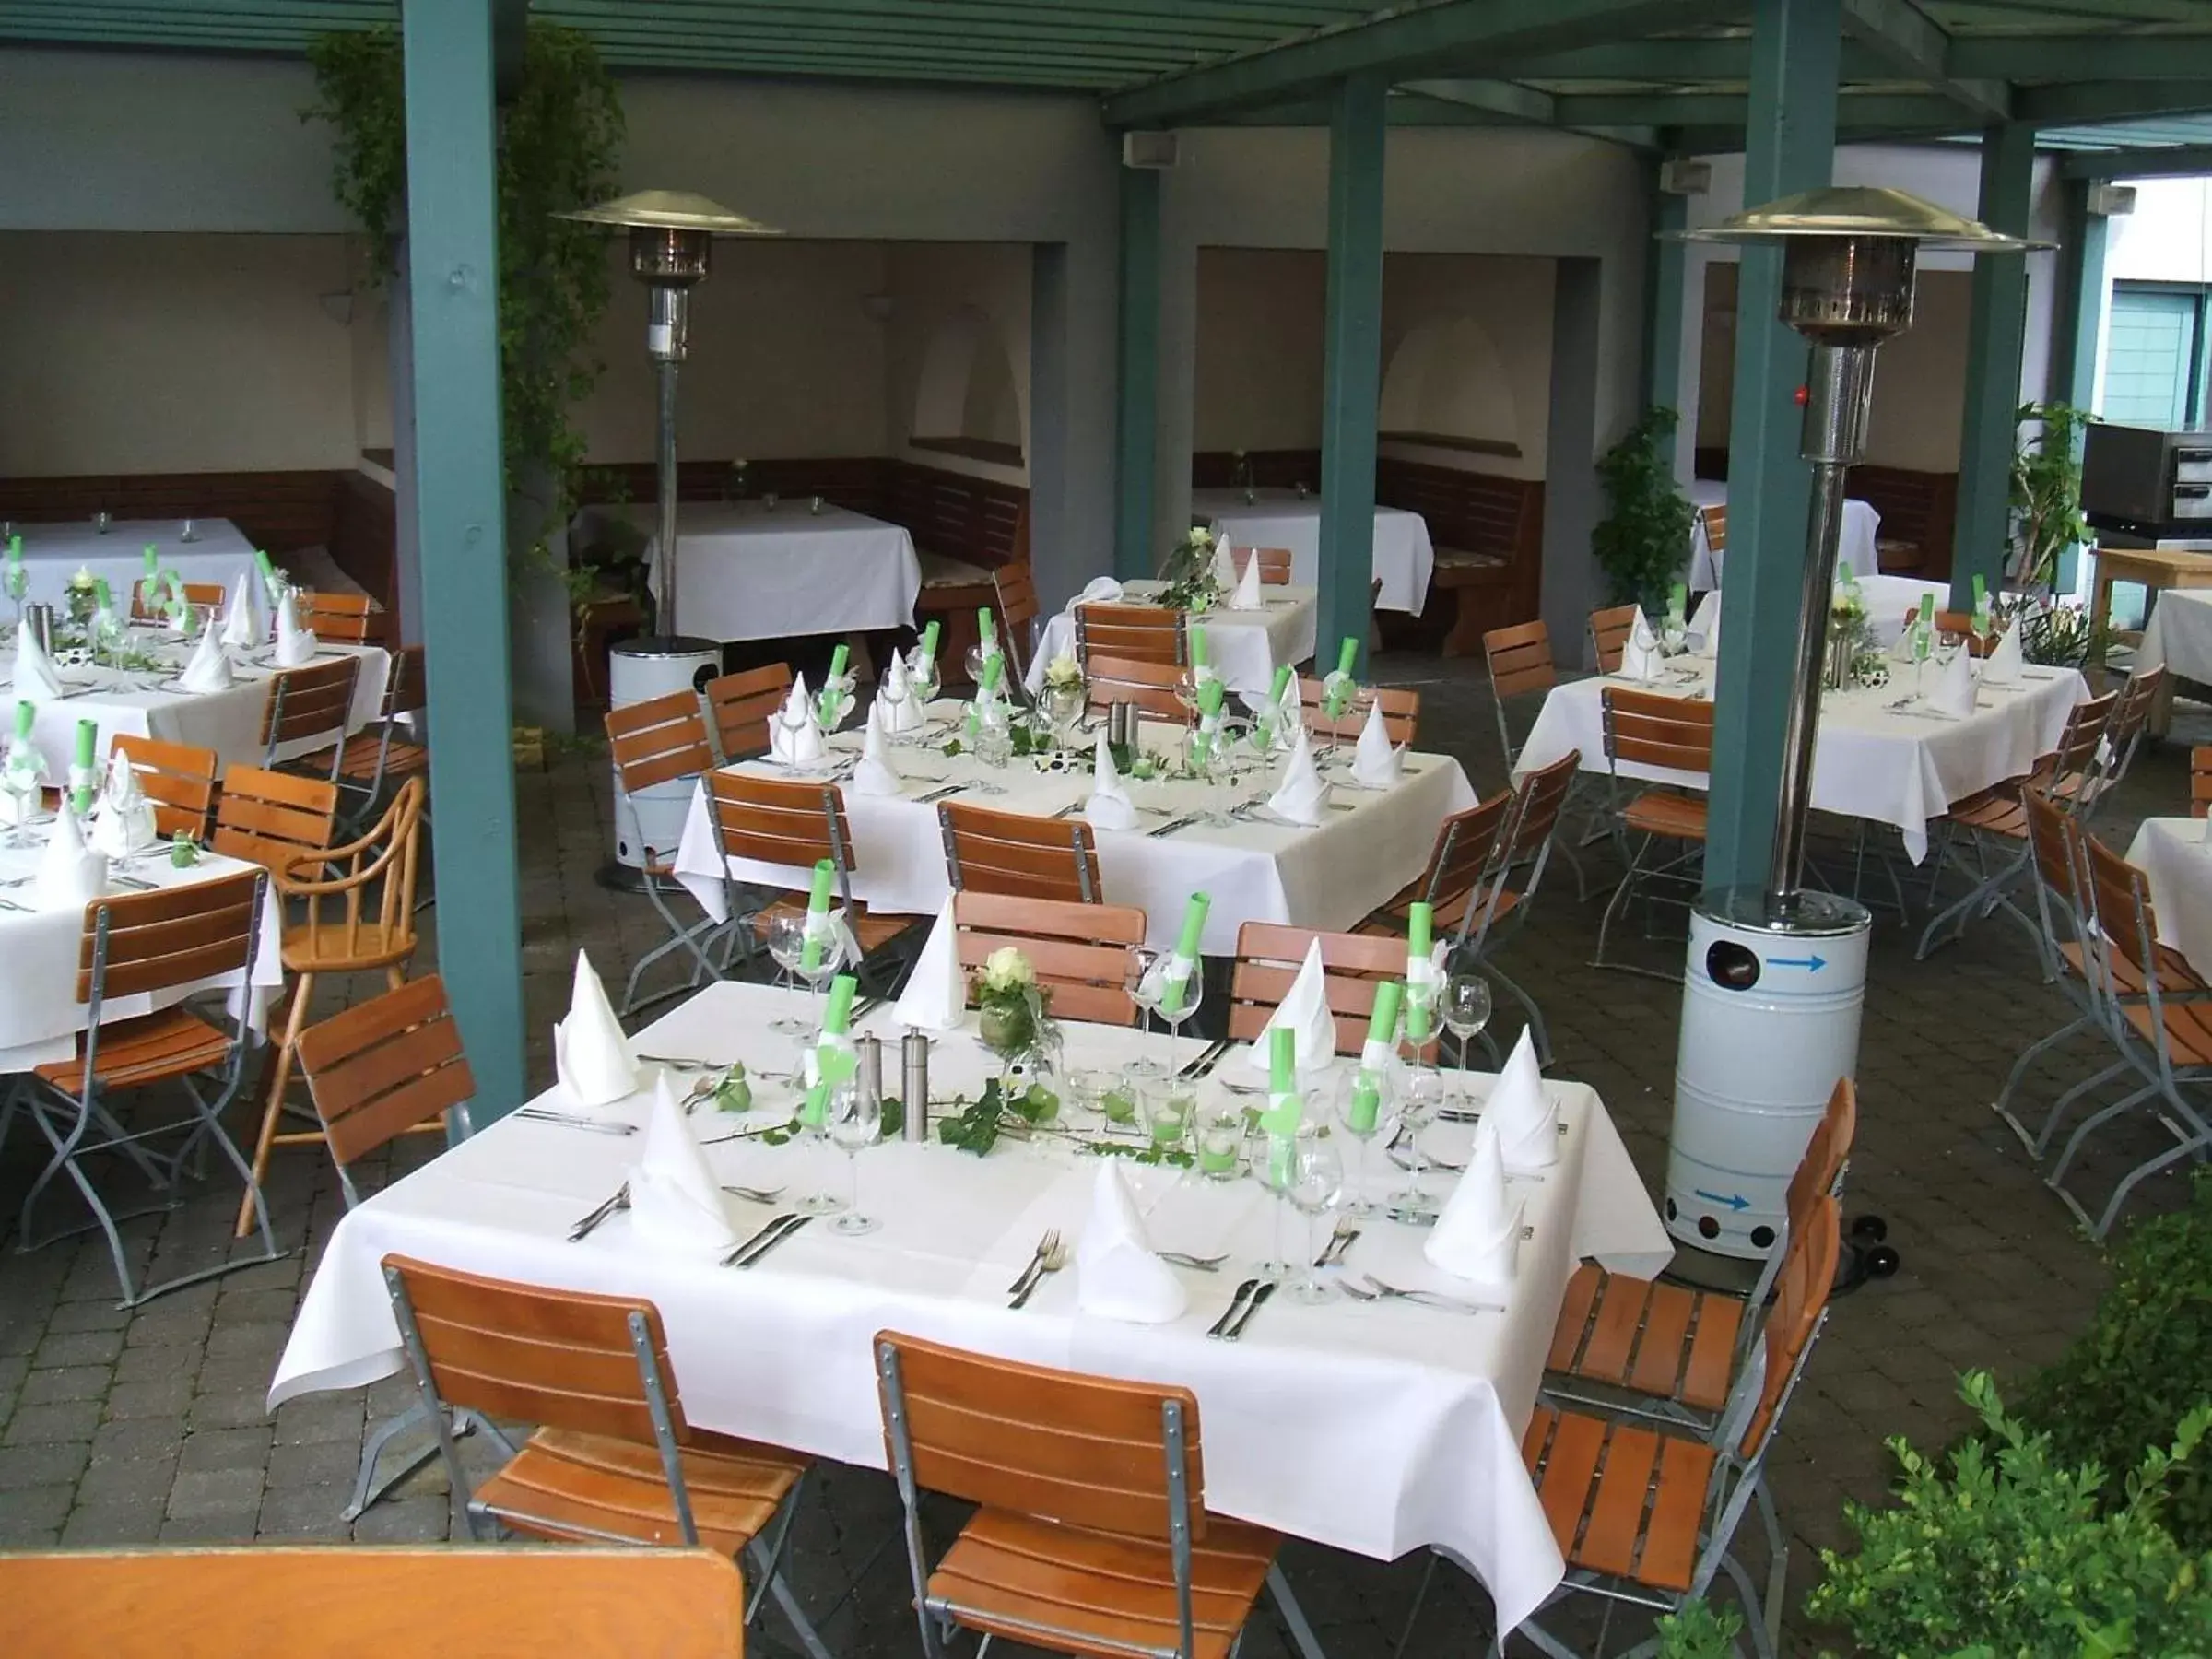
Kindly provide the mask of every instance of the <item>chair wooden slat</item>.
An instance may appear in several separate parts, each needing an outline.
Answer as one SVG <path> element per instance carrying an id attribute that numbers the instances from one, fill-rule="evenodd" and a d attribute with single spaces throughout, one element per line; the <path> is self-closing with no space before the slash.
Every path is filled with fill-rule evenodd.
<path id="1" fill-rule="evenodd" d="M 1552 1418 L 1549 1443 L 1545 1454 L 1538 1496 L 1556 1537 L 1572 1538 L 1594 1481 L 1605 1436 L 1605 1425 L 1599 1420 L 1571 1414 L 1561 1416 L 1539 1409 L 1536 1420 Z"/>
<path id="2" fill-rule="evenodd" d="M 1766 1370 L 1759 1399 L 1739 1442 L 1740 1454 L 1747 1459 L 1757 1455 L 1778 1416 L 1783 1394 L 1789 1384 L 1794 1366 L 1817 1329 L 1833 1286 L 1840 1250 L 1839 1209 L 1833 1196 L 1824 1193 L 1815 1200 L 1806 1226 L 1793 1231 L 1783 1266 L 1777 1281 L 1774 1305 L 1764 1326 Z"/>
<path id="3" fill-rule="evenodd" d="M 1683 1346 L 1698 1307 L 1698 1298 L 1680 1287 L 1656 1283 L 1652 1288 L 1628 1379 L 1629 1385 L 1645 1394 L 1669 1394 L 1683 1368 Z"/>
<path id="4" fill-rule="evenodd" d="M 1250 561 L 1256 557 L 1260 562 L 1260 579 L 1262 585 L 1288 585 L 1292 579 L 1293 550 L 1287 547 L 1236 547 L 1232 546 L 1230 552 L 1232 566 L 1241 581 Z"/>
<path id="5" fill-rule="evenodd" d="M 312 662 L 300 667 L 281 669 L 271 676 L 267 688 L 261 736 L 266 760 L 279 746 L 344 742 L 361 659 L 348 653 L 330 660 Z"/>
<path id="6" fill-rule="evenodd" d="M 1413 745 L 1418 736 L 1421 693 L 1409 688 L 1374 687 L 1368 689 L 1382 712 L 1385 732 L 1394 747 Z M 1301 676 L 1297 682 L 1304 722 L 1309 732 L 1319 736 L 1341 737 L 1347 743 L 1357 735 L 1358 724 L 1364 724 L 1365 715 L 1347 715 L 1343 722 L 1331 722 L 1326 713 L 1323 679 Z"/>
<path id="7" fill-rule="evenodd" d="M 1098 654 L 1087 659 L 1088 701 L 1092 710 L 1102 709 L 1117 702 L 1131 703 L 1148 718 L 1187 724 L 1194 719 L 1194 710 L 1178 694 L 1187 670 L 1171 662 L 1151 662 Z"/>
<path id="8" fill-rule="evenodd" d="M 1524 624 L 1488 630 L 1481 638 L 1494 694 L 1501 699 L 1550 690 L 1557 682 L 1556 665 L 1546 624 L 1540 618 Z"/>
<path id="9" fill-rule="evenodd" d="M 1335 1020 L 1338 1054 L 1359 1053 L 1377 989 L 1382 982 L 1403 977 L 1406 967 L 1405 940 L 1388 935 L 1325 933 L 1255 922 L 1240 927 L 1230 990 L 1230 1035 L 1243 1041 L 1257 1037 L 1289 988 L 1312 940 L 1321 942 L 1324 994 Z"/>
<path id="10" fill-rule="evenodd" d="M 1067 902 L 1103 902 L 1103 888 L 1094 838 L 1088 824 L 1078 818 L 1053 818 L 1000 811 L 949 800 L 937 806 L 950 885 L 955 891 L 992 892 Z"/>
<path id="11" fill-rule="evenodd" d="M 722 759 L 728 762 L 764 754 L 770 746 L 768 723 L 787 699 L 794 678 L 789 665 L 778 663 L 711 679 L 704 691 Z"/>
<path id="12" fill-rule="evenodd" d="M 1164 606 L 1091 603 L 1076 606 L 1077 654 L 1088 669 L 1095 657 L 1180 666 L 1188 660 L 1182 612 Z"/>
<path id="13" fill-rule="evenodd" d="M 242 969 L 253 948 L 267 878 L 264 871 L 245 870 L 194 883 L 142 893 L 104 897 L 86 905 L 76 985 L 76 1001 L 88 1004 L 93 995 L 98 928 L 104 918 L 107 935 L 101 994 L 108 998 L 156 994 Z"/>
<path id="14" fill-rule="evenodd" d="M 1687 1591 L 1692 1580 L 1699 1542 L 1700 1521 L 1704 1507 L 1712 1457 L 1708 1450 L 1676 1436 L 1665 1438 L 1658 1464 L 1658 1482 L 1636 1575 L 1641 1581 L 1668 1590 Z"/>
<path id="15" fill-rule="evenodd" d="M 440 976 L 433 974 L 411 982 L 300 1031 L 298 1056 L 335 1161 L 345 1166 L 408 1131 L 439 1120 L 474 1097 L 475 1086 Z"/>
<path id="16" fill-rule="evenodd" d="M 1597 670 L 1608 674 L 1619 672 L 1626 642 L 1633 625 L 1636 606 L 1629 605 L 1602 608 L 1592 612 L 1589 620 L 1589 634 Z"/>
<path id="17" fill-rule="evenodd" d="M 1608 1440 L 1602 1478 L 1590 1508 L 1576 1559 L 1580 1564 L 1600 1571 L 1625 1575 L 1634 1565 L 1651 1475 L 1660 1451 L 1660 1437 L 1647 1430 L 1616 1425 Z"/>
<path id="18" fill-rule="evenodd" d="M 110 754 L 123 754 L 154 811 L 157 829 L 166 838 L 184 830 L 204 844 L 207 840 L 220 762 L 215 750 L 117 732 L 111 739 Z"/>
<path id="19" fill-rule="evenodd" d="M 1563 1371 L 1571 1367 L 1585 1334 L 1590 1315 L 1606 1275 L 1594 1263 L 1582 1263 L 1570 1279 L 1545 1369 Z"/>
<path id="20" fill-rule="evenodd" d="M 631 794 L 682 777 L 698 775 L 712 766 L 713 759 L 698 695 L 687 688 L 608 712 L 603 719 L 613 759 L 624 789 Z"/>
<path id="21" fill-rule="evenodd" d="M 1041 984 L 1051 989 L 1053 1012 L 1059 1018 L 1102 1024 L 1135 1025 L 1140 1014 L 1125 987 L 1130 951 L 1144 941 L 1147 919 L 1141 909 L 1096 903 L 1053 902 L 971 890 L 957 892 L 953 902 L 959 959 L 964 968 L 978 968 L 993 950 L 1006 947 L 1018 947 L 1029 957 Z"/>

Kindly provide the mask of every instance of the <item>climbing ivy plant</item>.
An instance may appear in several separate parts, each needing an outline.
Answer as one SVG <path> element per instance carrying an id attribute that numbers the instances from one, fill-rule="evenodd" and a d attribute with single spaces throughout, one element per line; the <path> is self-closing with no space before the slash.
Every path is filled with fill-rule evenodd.
<path id="1" fill-rule="evenodd" d="M 546 493 L 531 551 L 543 557 L 547 528 L 565 522 L 574 504 L 575 475 L 585 447 L 571 413 L 605 367 L 587 351 L 609 289 L 604 230 L 554 217 L 614 194 L 624 120 L 616 87 L 591 40 L 580 31 L 534 20 L 528 25 L 519 88 L 499 111 L 497 135 L 499 292 L 506 482 L 511 499 L 525 488 Z M 309 47 L 320 100 L 301 118 L 327 122 L 335 130 L 333 190 L 369 241 L 374 274 L 382 280 L 396 276 L 406 174 L 403 58 L 399 38 L 390 27 L 323 35 Z"/>

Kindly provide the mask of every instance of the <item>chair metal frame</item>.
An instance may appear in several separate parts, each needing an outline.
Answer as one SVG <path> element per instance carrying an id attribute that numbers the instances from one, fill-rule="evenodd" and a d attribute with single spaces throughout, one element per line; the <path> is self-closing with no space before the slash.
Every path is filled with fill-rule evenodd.
<path id="1" fill-rule="evenodd" d="M 712 768 L 713 751 L 697 694 L 684 689 L 610 712 L 604 718 L 616 768 L 624 787 L 616 807 L 629 818 L 629 833 L 641 853 L 640 874 L 645 896 L 668 930 L 670 937 L 638 958 L 628 977 L 619 1015 L 626 1018 L 653 1004 L 697 989 L 704 981 L 721 977 L 706 948 L 722 925 L 707 915 L 687 926 L 671 907 L 657 867 L 665 860 L 672 860 L 675 849 L 657 849 L 647 845 L 634 799 L 634 792 L 681 777 L 698 778 Z M 647 970 L 658 960 L 679 952 L 688 953 L 695 964 L 689 980 L 641 998 L 637 989 Z M 665 747 L 653 754 L 625 761 L 618 752 L 625 739 L 660 728 L 670 732 Z M 641 771 L 664 767 L 678 757 L 688 759 L 694 748 L 701 763 L 693 771 L 652 776 L 634 785 L 629 781 L 633 768 Z M 659 711 L 666 719 L 645 719 L 645 711 Z"/>
<path id="2" fill-rule="evenodd" d="M 1663 972 L 1635 964 L 1606 960 L 1606 946 L 1613 922 L 1647 881 L 1677 882 L 1694 888 L 1700 885 L 1699 874 L 1685 873 L 1688 868 L 1701 873 L 1705 844 L 1702 837 L 1687 844 L 1688 850 L 1665 863 L 1646 867 L 1643 861 L 1660 832 L 1647 830 L 1633 853 L 1630 851 L 1628 816 L 1643 794 L 1664 793 L 1666 785 L 1644 785 L 1616 813 L 1612 829 L 1625 871 L 1602 914 L 1594 965 L 1679 983 L 1679 972 Z M 1631 720 L 1667 722 L 1684 728 L 1701 723 L 1678 718 L 1675 711 L 1702 709 L 1702 744 L 1686 740 L 1671 743 L 1664 736 L 1643 739 L 1641 746 L 1681 749 L 1683 759 L 1696 759 L 1701 748 L 1704 764 L 1695 770 L 1710 782 L 1712 704 L 1608 686 L 1600 694 L 1606 767 L 1617 795 L 1621 782 L 1618 722 L 1624 713 Z M 1691 771 L 1687 765 L 1670 770 Z"/>
<path id="3" fill-rule="evenodd" d="M 240 1089 L 252 1030 L 244 1016 L 222 1015 L 230 1027 L 228 1058 L 205 1090 L 196 1072 L 168 1072 L 147 1082 L 178 1082 L 193 1106 L 193 1116 L 128 1131 L 105 1103 L 98 1071 L 114 910 L 150 894 L 98 898 L 86 905 L 78 981 L 87 1011 L 76 1095 L 29 1071 L 17 1077 L 0 1123 L 0 1142 L 16 1112 L 20 1109 L 50 1144 L 52 1156 L 24 1197 L 18 1225 L 18 1253 L 98 1229 L 106 1237 L 125 1308 L 135 1307 L 165 1293 L 283 1256 L 274 1239 L 266 1203 L 249 1164 L 220 1121 Z M 261 1235 L 263 1253 L 230 1259 L 152 1286 L 135 1286 L 117 1223 L 175 1207 L 176 1198 L 117 1215 L 108 1207 L 78 1160 L 103 1149 L 122 1154 L 160 1190 L 173 1189 L 186 1161 L 211 1142 L 239 1174 Z M 212 901 L 234 883 L 243 883 L 250 896 L 238 966 L 218 971 L 239 975 L 239 1008 L 250 999 L 270 878 L 267 871 L 255 868 L 178 890 Z M 34 1240 L 32 1211 L 41 1193 L 65 1171 L 93 1213 L 92 1221 Z M 185 1138 L 163 1165 L 139 1143 L 182 1131 Z M 147 985 L 128 994 L 134 997 L 159 994 L 162 986 Z"/>
<path id="4" fill-rule="evenodd" d="M 1484 667 L 1503 759 L 1509 776 L 1514 775 L 1525 741 L 1514 743 L 1506 707 L 1507 700 L 1540 694 L 1546 697 L 1560 683 L 1547 625 L 1539 618 L 1530 622 L 1486 631 L 1482 637 Z M 1588 845 L 1606 837 L 1607 803 L 1586 803 L 1579 845 Z M 1571 838 L 1558 849 L 1574 872 L 1578 901 L 1586 902 L 1590 895 L 1588 877 L 1575 851 L 1577 838 Z M 1517 682 L 1512 690 L 1501 689 L 1500 658 L 1512 653 L 1529 653 L 1534 652 L 1523 665 L 1506 667 L 1503 674 Z M 1562 817 L 1571 814 L 1574 791 L 1562 806 Z M 1584 791 L 1585 782 L 1578 772 L 1573 790 Z"/>
<path id="5" fill-rule="evenodd" d="M 1026 557 L 998 567 L 992 572 L 993 593 L 1002 637 L 1002 648 L 1010 658 L 1011 688 L 1024 690 L 1041 633 L 1041 615 L 1032 572 Z"/>
<path id="6" fill-rule="evenodd" d="M 330 759 L 326 781 L 336 786 L 348 735 L 347 725 L 357 687 L 361 658 L 347 652 L 329 663 L 312 663 L 296 668 L 279 669 L 270 677 L 262 733 L 264 770 L 280 771 L 278 750 L 297 745 L 306 747 L 300 760 L 317 759 L 323 751 L 318 745 L 328 737 Z M 321 694 L 324 681 L 345 686 L 335 724 L 287 735 L 287 701 Z M 314 682 L 311 689 L 298 686 L 302 678 Z"/>
<path id="7" fill-rule="evenodd" d="M 355 830 L 378 806 L 390 775 L 392 752 L 401 718 L 427 711 L 427 656 L 422 645 L 399 647 L 392 651 L 376 723 L 378 729 L 374 767 L 365 783 L 347 774 L 344 757 L 352 741 L 341 737 L 333 777 L 342 794 L 359 794 L 361 803 L 354 814 L 342 814 Z M 418 749 L 422 758 L 418 768 L 427 777 L 428 744 L 401 738 L 402 750 Z M 426 790 L 424 818 L 429 818 Z"/>
<path id="8" fill-rule="evenodd" d="M 1495 960 L 1496 953 L 1524 929 L 1554 848 L 1559 849 L 1581 876 L 1571 851 L 1559 843 L 1559 828 L 1580 777 L 1581 752 L 1575 749 L 1550 765 L 1523 772 L 1516 779 L 1507 818 L 1494 843 L 1490 866 L 1477 883 L 1483 897 L 1479 905 L 1469 905 L 1447 959 L 1463 970 L 1482 971 L 1500 985 L 1524 1011 L 1540 1066 L 1550 1065 L 1552 1051 L 1543 1013 L 1532 994 Z M 1510 886 L 1513 872 L 1525 865 L 1528 874 L 1518 888 Z M 1551 799 L 1545 795 L 1563 771 L 1566 778 Z M 1496 1053 L 1486 1027 L 1486 1051 Z"/>

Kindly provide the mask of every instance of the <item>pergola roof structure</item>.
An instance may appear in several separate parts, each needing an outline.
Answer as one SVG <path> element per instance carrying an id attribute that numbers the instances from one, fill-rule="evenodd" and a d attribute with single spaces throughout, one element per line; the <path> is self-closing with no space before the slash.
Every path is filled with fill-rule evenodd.
<path id="1" fill-rule="evenodd" d="M 1096 93 L 1112 127 L 1320 122 L 1323 89 L 1349 73 L 1385 76 L 1398 124 L 1553 126 L 1669 152 L 1725 150 L 1740 147 L 1749 74 L 1748 0 L 1419 0 L 1384 9 L 1349 0 L 499 0 L 511 31 L 526 14 L 584 29 L 621 69 Z M 2212 169 L 2212 6 L 2204 0 L 1842 0 L 1846 36 L 1837 123 L 1840 140 L 1947 138 L 2006 121 L 2033 124 L 2043 147 L 2087 151 L 2197 150 L 2160 171 Z M 394 0 L 0 0 L 0 41 L 297 55 L 318 33 L 396 22 Z"/>

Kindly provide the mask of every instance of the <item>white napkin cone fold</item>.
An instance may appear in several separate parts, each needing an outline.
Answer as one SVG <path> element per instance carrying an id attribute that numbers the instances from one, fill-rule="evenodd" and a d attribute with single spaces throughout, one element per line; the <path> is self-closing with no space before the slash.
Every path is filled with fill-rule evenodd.
<path id="1" fill-rule="evenodd" d="M 804 674 L 795 677 L 783 708 L 770 720 L 770 752 L 772 759 L 789 766 L 808 766 L 818 764 L 826 752 L 818 715 L 807 692 Z"/>
<path id="2" fill-rule="evenodd" d="M 314 658 L 319 642 L 312 629 L 305 629 L 299 623 L 295 593 L 288 587 L 278 606 L 276 619 L 276 642 L 272 661 L 277 668 L 300 667 Z"/>
<path id="3" fill-rule="evenodd" d="M 1620 673 L 1624 677 L 1641 681 L 1653 678 L 1659 665 L 1660 657 L 1653 629 L 1639 605 L 1635 609 L 1622 652 Z"/>
<path id="4" fill-rule="evenodd" d="M 1973 712 L 1975 686 L 1972 663 L 1967 651 L 1962 647 L 1953 656 L 1948 665 L 1941 668 L 1936 683 L 1926 694 L 1925 702 L 1932 711 L 1951 719 L 1965 719 Z"/>
<path id="5" fill-rule="evenodd" d="M 729 1221 L 718 1184 L 664 1071 L 657 1075 L 653 1098 L 637 1162 L 629 1178 L 630 1222 L 633 1234 L 643 1242 L 667 1250 L 704 1254 L 727 1253 L 739 1240 Z"/>
<path id="6" fill-rule="evenodd" d="M 1328 1065 L 1335 1056 L 1336 1027 L 1328 1002 L 1319 938 L 1312 941 L 1296 976 L 1265 1027 L 1246 1052 L 1246 1065 L 1264 1077 L 1270 1074 L 1272 1031 L 1288 1027 L 1296 1033 L 1296 1066 L 1302 1072 Z"/>
<path id="7" fill-rule="evenodd" d="M 1230 591 L 1227 603 L 1229 609 L 1239 611 L 1256 611 L 1265 608 L 1262 589 L 1259 550 L 1256 547 L 1249 552 L 1242 572 Z"/>
<path id="8" fill-rule="evenodd" d="M 1095 829 L 1128 830 L 1136 826 L 1136 813 L 1113 761 L 1106 735 L 1102 730 L 1097 738 L 1093 788 L 1086 805 L 1084 816 Z"/>
<path id="9" fill-rule="evenodd" d="M 1500 1291 L 1510 1290 L 1515 1276 L 1524 1202 L 1509 1196 L 1500 1134 L 1488 1115 L 1477 1129 L 1468 1166 L 1454 1186 L 1422 1249 L 1428 1261 L 1455 1277 Z"/>
<path id="10" fill-rule="evenodd" d="M 1495 1128 L 1506 1168 L 1515 1171 L 1536 1171 L 1556 1163 L 1559 1158 L 1557 1105 L 1546 1090 L 1528 1030 L 1524 1029 L 1486 1102 L 1482 1123 Z"/>
<path id="11" fill-rule="evenodd" d="M 853 788 L 861 794 L 872 796 L 897 796 L 902 792 L 902 781 L 891 759 L 889 747 L 884 724 L 881 700 L 871 702 L 861 757 L 853 775 Z"/>
<path id="12" fill-rule="evenodd" d="M 1239 577 L 1230 539 L 1226 534 L 1216 539 L 1213 561 L 1213 578 L 1218 586 L 1226 592 L 1233 589 L 1238 585 Z"/>
<path id="13" fill-rule="evenodd" d="M 1993 687 L 2011 687 L 2019 684 L 2024 677 L 2024 661 L 2017 625 L 2006 628 L 1983 664 L 1979 681 Z"/>
<path id="14" fill-rule="evenodd" d="M 211 617 L 201 634 L 194 653 L 178 682 L 181 688 L 194 695 L 206 695 L 228 689 L 233 683 L 234 677 L 229 660 L 218 636 L 214 621 Z"/>
<path id="15" fill-rule="evenodd" d="M 947 895 L 893 1011 L 899 1024 L 923 1030 L 947 1032 L 960 1029 L 965 1019 L 965 987 L 959 963 L 953 898 Z"/>
<path id="16" fill-rule="evenodd" d="M 1904 628 L 1888 650 L 1888 656 L 1889 662 L 1909 665 L 1914 661 L 1914 631 L 1918 618 L 1914 616 L 1907 618 Z"/>
<path id="17" fill-rule="evenodd" d="M 252 649 L 260 642 L 261 635 L 253 595 L 254 584 L 251 571 L 241 571 L 236 580 L 225 612 L 221 641 L 226 647 L 242 651 Z"/>
<path id="18" fill-rule="evenodd" d="M 1299 716 L 1292 741 L 1278 783 L 1266 804 L 1269 811 L 1287 821 L 1308 827 L 1318 826 L 1328 807 L 1330 788 L 1319 775 L 1302 718 Z"/>
<path id="19" fill-rule="evenodd" d="M 894 651 L 885 677 L 888 699 L 879 697 L 877 703 L 885 709 L 885 730 L 894 735 L 920 729 L 925 715 L 912 692 L 912 678 L 905 657 Z"/>
<path id="20" fill-rule="evenodd" d="M 636 1069 L 625 1037 L 587 952 L 578 951 L 571 1006 L 567 1017 L 554 1027 L 554 1051 L 558 1083 L 571 1099 L 585 1106 L 606 1105 L 632 1094 L 638 1088 Z"/>
<path id="21" fill-rule="evenodd" d="M 78 908 L 105 893 L 108 857 L 88 846 L 74 809 L 65 797 L 32 880 L 31 896 L 38 909 Z"/>
<path id="22" fill-rule="evenodd" d="M 18 629 L 12 684 L 12 700 L 37 702 L 61 700 L 65 694 L 58 672 L 47 652 L 29 628 Z"/>
<path id="23" fill-rule="evenodd" d="M 1403 751 L 1393 747 L 1380 700 L 1372 702 L 1356 747 L 1353 769 L 1354 782 L 1367 789 L 1387 789 L 1399 782 L 1403 764 Z"/>
<path id="24" fill-rule="evenodd" d="M 112 753 L 92 829 L 92 845 L 111 859 L 120 859 L 155 845 L 160 839 L 155 809 L 145 795 L 135 771 L 124 753 Z"/>
<path id="25" fill-rule="evenodd" d="M 1091 1209 L 1075 1250 L 1078 1309 L 1087 1315 L 1127 1323 L 1153 1324 L 1171 1323 L 1187 1312 L 1187 1296 L 1180 1280 L 1150 1247 L 1118 1159 L 1102 1159 L 1094 1183 Z"/>

